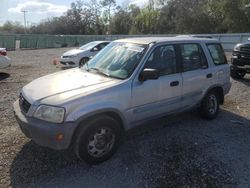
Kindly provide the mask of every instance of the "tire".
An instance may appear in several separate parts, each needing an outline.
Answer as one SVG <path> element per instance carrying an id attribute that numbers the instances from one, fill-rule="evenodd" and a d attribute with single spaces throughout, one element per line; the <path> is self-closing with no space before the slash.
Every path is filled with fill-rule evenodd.
<path id="1" fill-rule="evenodd" d="M 204 98 L 201 103 L 199 109 L 199 111 L 202 117 L 205 119 L 211 120 L 216 118 L 219 112 L 220 107 L 219 104 L 218 94 L 214 91 L 210 91 Z"/>
<path id="2" fill-rule="evenodd" d="M 90 164 L 97 164 L 107 160 L 115 153 L 119 146 L 121 140 L 122 134 L 122 130 L 120 124 L 116 120 L 111 117 L 107 116 L 99 116 L 87 122 L 87 124 L 83 124 L 84 128 L 81 129 L 76 139 L 74 147 L 75 153 L 79 159 L 83 160 Z"/>
<path id="3" fill-rule="evenodd" d="M 82 67 L 85 63 L 89 61 L 89 58 L 87 57 L 83 57 L 79 62 L 79 67 Z"/>
<path id="4" fill-rule="evenodd" d="M 235 79 L 242 79 L 245 75 L 246 73 L 243 71 L 231 70 L 231 77 Z"/>

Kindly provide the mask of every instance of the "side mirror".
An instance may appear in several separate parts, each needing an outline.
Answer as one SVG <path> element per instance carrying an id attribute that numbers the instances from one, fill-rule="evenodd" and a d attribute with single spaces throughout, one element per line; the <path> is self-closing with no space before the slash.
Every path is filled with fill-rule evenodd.
<path id="1" fill-rule="evenodd" d="M 158 70 L 154 69 L 149 69 L 148 68 L 144 69 L 140 74 L 139 77 L 139 81 L 143 82 L 147 80 L 155 80 L 159 78 L 159 74 Z"/>
<path id="2" fill-rule="evenodd" d="M 95 47 L 90 51 L 94 52 L 99 51 L 97 47 Z"/>

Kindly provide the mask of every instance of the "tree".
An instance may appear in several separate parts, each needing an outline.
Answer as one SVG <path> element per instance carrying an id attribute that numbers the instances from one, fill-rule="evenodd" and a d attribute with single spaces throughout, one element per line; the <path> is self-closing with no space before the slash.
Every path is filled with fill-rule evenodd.
<path id="1" fill-rule="evenodd" d="M 157 27 L 159 19 L 159 13 L 158 9 L 154 8 L 154 4 L 151 2 L 146 7 L 141 9 L 134 18 L 133 20 L 133 24 L 131 28 L 130 34 L 156 34 L 158 29 Z M 136 10 L 134 6 L 132 10 Z"/>
<path id="2" fill-rule="evenodd" d="M 104 22 L 106 23 L 108 30 L 107 28 L 108 33 L 112 33 L 110 25 L 112 17 L 112 13 L 115 9 L 116 5 L 116 1 L 114 0 L 103 0 L 101 1 L 101 5 L 102 5 L 104 9 L 103 16 Z"/>
<path id="3" fill-rule="evenodd" d="M 87 3 L 82 0 L 78 0 L 70 5 L 71 6 L 65 14 L 61 16 L 41 21 L 38 25 L 32 26 L 28 31 L 32 33 L 47 34 L 180 34 L 213 33 L 242 32 L 250 32 L 250 0 L 178 0 L 148 0 L 147 4 L 143 7 L 139 7 L 128 3 L 122 7 L 117 7 L 115 0 L 89 0 Z M 23 27 L 20 23 L 6 22 L 0 29 L 2 31 L 13 33 L 23 33 L 24 31 Z"/>
<path id="4" fill-rule="evenodd" d="M 119 9 L 115 14 L 112 20 L 110 25 L 110 29 L 112 32 L 112 34 L 129 34 L 130 28 L 131 30 L 132 18 L 129 12 L 128 11 L 121 8 L 119 8 Z"/>
<path id="5" fill-rule="evenodd" d="M 0 30 L 4 32 L 5 33 L 20 34 L 24 34 L 24 27 L 22 26 L 20 22 L 16 22 L 6 21 L 2 27 L 0 27 Z"/>

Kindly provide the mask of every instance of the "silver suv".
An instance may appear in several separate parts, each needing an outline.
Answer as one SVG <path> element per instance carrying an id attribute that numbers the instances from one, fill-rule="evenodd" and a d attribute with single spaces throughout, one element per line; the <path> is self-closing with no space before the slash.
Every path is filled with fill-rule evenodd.
<path id="1" fill-rule="evenodd" d="M 22 88 L 19 99 L 14 104 L 14 110 L 21 129 L 26 136 L 33 139 L 38 144 L 55 149 L 66 149 L 72 146 L 79 158 L 93 164 L 106 160 L 112 156 L 118 147 L 124 132 L 147 120 L 174 113 L 178 113 L 197 107 L 203 118 L 214 119 L 219 111 L 219 105 L 223 103 L 224 97 L 229 91 L 231 86 L 230 79 L 230 69 L 220 43 L 213 39 L 204 39 L 189 37 L 174 37 L 172 38 L 133 38 L 114 41 L 104 48 L 101 52 L 82 67 L 59 72 L 36 79 Z"/>

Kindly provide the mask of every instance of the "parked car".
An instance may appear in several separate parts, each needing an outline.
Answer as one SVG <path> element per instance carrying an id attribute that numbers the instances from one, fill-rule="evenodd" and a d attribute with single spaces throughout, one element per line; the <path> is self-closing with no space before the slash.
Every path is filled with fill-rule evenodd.
<path id="1" fill-rule="evenodd" d="M 232 63 L 231 68 L 231 77 L 237 79 L 241 79 L 248 73 L 249 75 L 250 71 L 250 37 L 246 43 L 240 43 L 235 46 L 232 57 L 231 62 Z"/>
<path id="2" fill-rule="evenodd" d="M 79 48 L 70 50 L 66 52 L 61 56 L 60 61 L 61 64 L 66 65 L 73 67 L 80 66 L 84 65 L 84 64 L 101 50 L 107 45 L 111 42 L 108 41 L 94 41 L 84 45 Z"/>
<path id="3" fill-rule="evenodd" d="M 219 111 L 219 105 L 223 103 L 224 97 L 229 91 L 231 86 L 230 79 L 230 69 L 220 43 L 215 39 L 187 38 L 152 38 L 141 38 L 123 39 L 115 41 L 110 44 L 82 67 L 59 72 L 36 79 L 22 88 L 19 99 L 14 104 L 14 110 L 21 129 L 26 136 L 33 139 L 38 144 L 55 149 L 66 149 L 72 146 L 79 158 L 93 164 L 104 161 L 111 157 L 117 149 L 124 132 L 147 120 L 161 117 L 169 114 L 182 112 L 196 107 L 205 119 L 215 119 Z"/>
<path id="4" fill-rule="evenodd" d="M 5 68 L 11 66 L 11 62 L 9 57 L 7 56 L 7 52 L 5 48 L 0 48 L 0 68 Z"/>

